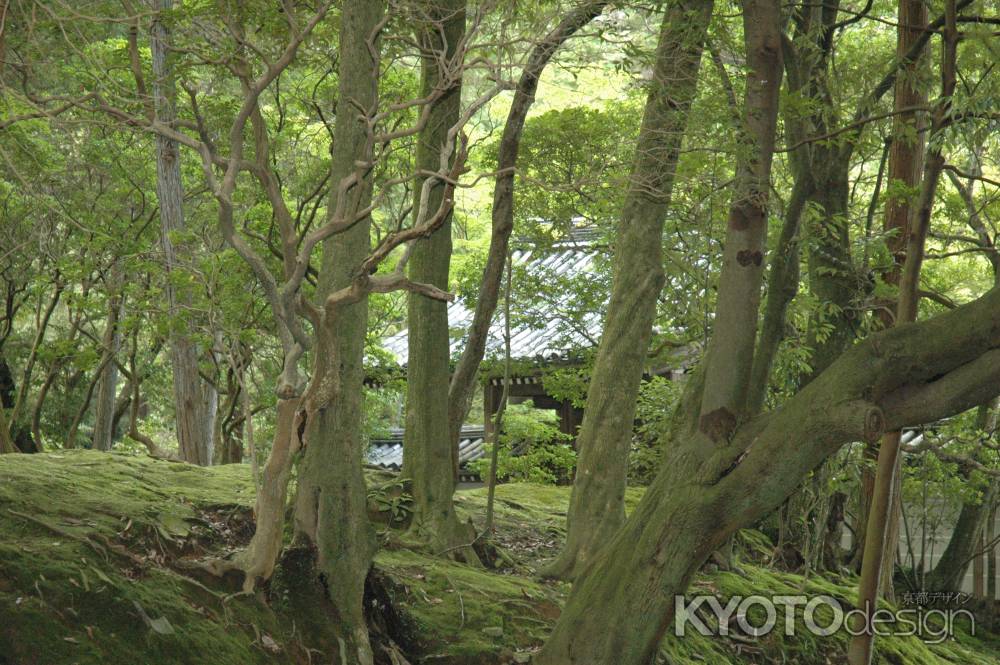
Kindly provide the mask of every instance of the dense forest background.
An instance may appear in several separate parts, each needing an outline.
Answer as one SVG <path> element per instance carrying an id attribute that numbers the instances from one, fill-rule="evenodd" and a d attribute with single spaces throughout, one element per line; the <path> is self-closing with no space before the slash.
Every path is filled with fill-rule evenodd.
<path id="1" fill-rule="evenodd" d="M 12 663 L 75 662 L 67 650 L 96 638 L 93 623 L 76 621 L 43 593 L 33 561 L 63 560 L 34 539 L 41 532 L 103 559 L 104 584 L 120 595 L 143 640 L 162 640 L 165 662 L 203 662 L 172 643 L 167 597 L 132 596 L 107 561 L 154 569 L 236 609 L 261 661 L 362 663 L 449 662 L 625 663 L 692 662 L 700 651 L 721 662 L 994 662 L 989 639 L 965 633 L 940 648 L 863 634 L 805 642 L 671 636 L 678 598 L 693 586 L 732 594 L 807 588 L 861 607 L 925 593 L 966 593 L 980 630 L 997 627 L 1000 341 L 998 8 L 995 0 L 800 1 L 395 0 L 0 0 L 0 453 L 0 522 L 11 549 L 0 549 L 0 642 Z M 459 453 L 469 424 L 483 426 L 483 452 L 470 462 Z M 395 436 L 402 445 L 401 462 L 388 471 L 373 450 Z M 540 615 L 532 628 L 515 627 L 519 595 Z M 134 521 L 150 531 L 142 542 L 126 535 Z M 421 587 L 440 572 L 451 591 Z M 201 519 L 200 537 L 183 525 Z"/>

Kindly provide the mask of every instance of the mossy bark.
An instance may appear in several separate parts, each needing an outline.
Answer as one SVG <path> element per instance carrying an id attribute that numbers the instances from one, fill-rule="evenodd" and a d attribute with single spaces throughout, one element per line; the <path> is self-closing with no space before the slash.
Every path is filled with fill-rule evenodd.
<path id="1" fill-rule="evenodd" d="M 663 635 L 671 626 L 677 596 L 683 594 L 694 572 L 729 535 L 773 510 L 795 489 L 805 475 L 848 442 L 877 439 L 884 431 L 933 421 L 984 402 L 1000 387 L 1000 294 L 999 290 L 933 319 L 883 331 L 848 349 L 824 372 L 787 401 L 782 408 L 749 420 L 734 430 L 728 445 L 706 458 L 704 438 L 694 428 L 697 382 L 685 390 L 682 406 L 687 427 L 670 443 L 661 471 L 624 526 L 577 581 L 551 637 L 533 662 L 543 665 L 606 663 L 644 665 L 650 661 Z"/>
<path id="2" fill-rule="evenodd" d="M 453 506 L 457 461 L 457 442 L 452 441 L 449 424 L 450 338 L 446 303 L 418 293 L 410 293 L 408 300 L 408 352 L 403 475 L 412 481 L 413 507 L 412 531 L 436 550 L 473 560 L 474 556 L 468 547 L 475 537 L 471 526 L 460 523 Z M 453 61 L 465 32 L 465 0 L 438 0 L 416 3 L 417 35 L 423 55 L 421 62 L 421 97 L 430 97 L 438 91 L 440 95 L 431 101 L 426 121 L 417 141 L 415 167 L 425 173 L 438 171 L 449 131 L 461 118 L 461 78 Z M 408 265 L 410 280 L 447 290 L 452 247 L 450 210 L 446 219 L 428 238 L 416 241 Z M 421 212 L 439 209 L 446 183 L 439 180 L 431 186 L 428 200 L 422 204 L 421 194 L 426 178 L 417 179 L 414 207 L 415 224 L 422 223 Z"/>
<path id="3" fill-rule="evenodd" d="M 278 399 L 275 420 L 275 427 L 271 452 L 265 465 L 255 504 L 255 517 L 256 529 L 249 545 L 236 559 L 236 564 L 245 574 L 243 589 L 247 592 L 252 591 L 258 581 L 270 579 L 283 545 L 284 516 L 287 499 L 287 491 L 294 455 L 299 451 L 300 443 L 296 418 L 300 399 Z"/>
<path id="4" fill-rule="evenodd" d="M 579 455 L 568 515 L 567 542 L 558 559 L 543 572 L 552 577 L 572 578 L 578 575 L 598 551 L 613 537 L 625 520 L 624 498 L 628 456 L 637 397 L 648 349 L 658 297 L 664 282 L 662 235 L 665 216 L 670 203 L 676 165 L 697 83 L 703 45 L 713 6 L 713 0 L 681 0 L 669 4 L 662 20 L 653 79 L 638 139 L 629 188 L 617 229 L 612 293 L 589 387 L 582 426 L 577 441 Z"/>
<path id="5" fill-rule="evenodd" d="M 373 659 L 363 608 L 364 586 L 376 548 L 374 530 L 367 517 L 367 493 L 363 474 L 364 440 L 363 360 L 368 318 L 368 301 L 364 298 L 327 311 L 316 337 L 313 383 L 305 397 L 307 445 L 300 469 L 295 515 L 295 547 L 315 550 L 314 573 L 326 591 L 343 641 L 338 655 L 344 665 L 367 664 Z M 344 3 L 341 18 L 339 76 L 331 167 L 331 211 L 341 210 L 352 216 L 370 205 L 372 196 L 371 149 L 369 142 L 369 117 L 377 110 L 380 63 L 378 30 L 385 11 L 385 3 L 379 0 L 351 0 Z M 322 299 L 334 291 L 349 286 L 362 261 L 370 254 L 370 216 L 324 242 L 322 265 L 317 293 Z M 356 184 L 345 190 L 339 186 L 361 168 Z"/>

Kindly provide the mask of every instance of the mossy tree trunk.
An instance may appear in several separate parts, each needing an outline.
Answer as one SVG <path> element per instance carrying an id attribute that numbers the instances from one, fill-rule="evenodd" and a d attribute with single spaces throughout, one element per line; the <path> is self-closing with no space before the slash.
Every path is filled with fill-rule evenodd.
<path id="1" fill-rule="evenodd" d="M 0 403 L 0 454 L 6 454 L 19 452 L 12 439 L 10 431 L 5 407 Z"/>
<path id="2" fill-rule="evenodd" d="M 333 381 L 337 387 L 329 401 L 307 406 L 306 447 L 299 473 L 299 485 L 295 511 L 296 547 L 316 547 L 315 565 L 342 627 L 349 663 L 371 663 L 372 655 L 363 612 L 364 583 L 376 549 L 374 530 L 367 519 L 365 482 L 363 472 L 364 441 L 363 360 L 368 318 L 367 297 L 341 306 L 318 333 L 313 381 Z M 377 110 L 380 63 L 378 35 L 386 4 L 379 0 L 350 0 L 342 6 L 336 120 L 332 148 L 330 209 L 363 210 L 370 205 L 373 193 L 370 169 L 363 170 L 355 185 L 345 190 L 339 186 L 353 176 L 360 165 L 370 163 L 369 118 Z M 318 292 L 320 299 L 350 285 L 361 263 L 370 254 L 370 217 L 366 217 L 324 242 Z"/>
<path id="3" fill-rule="evenodd" d="M 747 454 L 731 458 L 730 442 L 744 420 L 750 380 L 763 269 L 771 163 L 774 148 L 782 65 L 779 3 L 767 0 L 744 3 L 744 24 L 748 71 L 735 184 L 729 214 L 714 331 L 696 380 L 689 380 L 680 406 L 683 423 L 658 476 L 624 529 L 598 535 L 609 544 L 591 540 L 590 564 L 571 563 L 565 570 L 577 569 L 577 583 L 556 627 L 537 660 L 543 665 L 604 662 L 651 663 L 674 602 L 667 590 L 683 591 L 695 569 L 731 532 L 724 527 L 734 519 L 725 505 L 712 505 L 712 486 Z M 711 3 L 693 11 L 674 5 L 665 16 L 657 66 L 660 80 L 681 80 L 687 95 L 691 95 Z M 616 257 L 615 288 L 623 283 L 623 266 L 637 264 L 643 268 L 628 285 L 632 297 L 648 288 L 654 302 L 662 280 L 659 225 L 655 233 L 628 235 L 628 206 L 620 232 L 620 254 Z M 622 337 L 645 344 L 621 358 L 634 376 L 618 375 L 637 387 L 653 314 L 633 305 L 607 318 L 605 336 L 621 334 L 638 317 L 646 329 Z M 609 397 L 593 391 L 601 372 L 599 358 L 583 428 L 599 424 L 617 439 L 631 428 L 631 420 L 615 422 L 616 413 L 594 413 Z M 674 90 L 657 101 L 653 91 L 642 133 L 662 131 L 663 113 L 677 102 Z M 637 151 L 637 165 L 650 158 L 675 160 L 680 138 L 674 143 L 656 144 Z M 624 468 L 620 485 L 605 493 L 593 480 L 611 474 L 591 468 L 586 480 L 599 501 L 624 490 Z M 665 195 L 640 167 L 633 174 L 633 187 L 654 193 L 654 203 Z M 587 492 L 575 487 L 570 526 L 584 501 L 590 502 Z M 618 465 L 624 451 L 608 451 L 599 464 Z M 680 56 L 686 76 L 676 77 L 674 63 L 662 55 Z M 609 505 L 592 504 L 591 515 L 622 505 L 620 496 Z M 654 206 L 652 218 L 640 218 L 646 227 L 661 220 L 662 210 Z M 623 354 L 627 349 L 602 344 L 602 351 Z M 678 134 L 684 125 L 682 115 L 680 124 L 666 124 Z M 611 382 L 618 368 L 607 367 L 607 380 Z M 581 532 L 596 532 L 593 525 L 582 525 Z M 678 30 L 678 26 L 700 25 L 699 29 Z M 669 535 L 659 526 L 670 524 Z"/>
<path id="4" fill-rule="evenodd" d="M 665 216 L 669 206 L 676 165 L 697 83 L 704 41 L 713 6 L 713 0 L 681 0 L 668 4 L 662 22 L 653 77 L 636 148 L 630 183 L 617 229 L 612 291 L 602 335 L 589 385 L 582 426 L 577 441 L 579 456 L 569 509 L 567 541 L 558 559 L 550 565 L 544 574 L 569 579 L 579 575 L 600 548 L 610 540 L 625 521 L 624 499 L 628 455 L 639 387 L 649 344 L 658 297 L 664 282 L 662 235 Z"/>
<path id="5" fill-rule="evenodd" d="M 172 235 L 184 230 L 183 189 L 181 174 L 179 147 L 176 141 L 159 134 L 156 138 L 157 192 L 161 228 L 161 243 L 166 274 L 165 284 L 168 312 L 171 318 L 170 346 L 176 431 L 181 459 L 198 465 L 211 465 L 212 458 L 211 428 L 206 426 L 206 412 L 198 369 L 198 349 L 185 328 L 184 319 L 191 303 L 185 290 L 176 288 L 174 275 L 180 268 Z M 176 91 L 169 49 L 170 33 L 160 13 L 172 11 L 174 0 L 151 0 L 155 12 L 151 31 L 151 45 L 153 81 L 153 104 L 157 121 L 169 127 L 176 119 L 175 99 Z"/>
<path id="6" fill-rule="evenodd" d="M 412 292 L 408 299 L 408 352 L 403 475 L 412 481 L 413 509 L 413 532 L 436 549 L 471 561 L 473 556 L 467 547 L 475 537 L 471 527 L 460 523 L 454 509 L 453 497 L 456 481 L 457 447 L 451 436 L 449 423 L 450 343 L 447 303 Z M 453 62 L 460 49 L 465 29 L 465 0 L 426 0 L 414 5 L 417 35 L 421 50 L 421 97 L 433 99 L 417 142 L 415 164 L 418 171 L 433 172 L 439 169 L 442 153 L 448 144 L 448 131 L 461 120 L 461 64 Z M 451 252 L 451 211 L 439 228 L 413 246 L 408 266 L 410 279 L 446 290 L 448 286 Z M 446 184 L 440 179 L 432 185 L 426 201 L 422 201 L 425 178 L 417 178 L 414 207 L 415 225 L 421 222 L 420 216 L 439 207 Z"/>
<path id="7" fill-rule="evenodd" d="M 566 605 L 546 645 L 533 662 L 543 665 L 606 663 L 647 665 L 671 624 L 677 600 L 706 558 L 734 531 L 757 521 L 784 501 L 807 474 L 848 442 L 877 439 L 884 431 L 929 422 L 969 409 L 995 395 L 1000 385 L 1000 290 L 994 290 L 977 300 L 932 319 L 879 332 L 846 350 L 829 368 L 788 400 L 781 408 L 743 422 L 731 433 L 727 444 L 711 452 L 697 428 L 698 380 L 690 382 L 680 405 L 686 424 L 668 445 L 661 471 L 624 526 L 576 582 Z"/>

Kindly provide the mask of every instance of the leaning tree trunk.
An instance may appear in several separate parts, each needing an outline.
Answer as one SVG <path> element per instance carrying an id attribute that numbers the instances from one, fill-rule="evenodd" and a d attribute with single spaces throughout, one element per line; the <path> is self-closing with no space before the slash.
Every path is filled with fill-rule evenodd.
<path id="1" fill-rule="evenodd" d="M 775 0 L 748 1 L 743 5 L 748 67 L 743 127 L 727 234 L 714 333 L 697 379 L 688 382 L 680 405 L 682 422 L 673 441 L 665 447 L 669 457 L 632 516 L 578 577 L 569 600 L 553 632 L 536 661 L 541 665 L 580 663 L 614 663 L 636 665 L 650 663 L 675 605 L 673 594 L 683 592 L 696 569 L 733 532 L 735 523 L 743 518 L 739 506 L 719 495 L 727 474 L 740 470 L 750 454 L 736 449 L 737 434 L 755 428 L 742 426 L 747 400 L 760 292 L 771 163 L 774 147 L 782 66 L 779 4 Z M 619 317 L 633 316 L 630 311 L 620 311 Z"/>
<path id="2" fill-rule="evenodd" d="M 248 547 L 239 554 L 235 565 L 244 572 L 244 591 L 251 592 L 259 581 L 270 579 L 283 544 L 287 489 L 292 467 L 291 461 L 301 447 L 296 416 L 300 400 L 296 398 L 278 398 L 271 452 L 263 470 L 263 476 L 257 486 L 258 493 L 255 504 L 255 532 Z M 224 570 L 230 567 L 223 563 L 219 570 Z"/>
<path id="3" fill-rule="evenodd" d="M 157 133 L 156 141 L 157 193 L 160 211 L 161 239 L 166 272 L 165 287 L 168 310 L 171 321 L 170 344 L 176 431 L 181 459 L 198 465 L 210 465 L 212 460 L 212 441 L 206 423 L 206 413 L 198 369 L 198 348 L 184 329 L 183 321 L 190 300 L 184 290 L 175 287 L 172 275 L 179 270 L 177 256 L 171 235 L 184 230 L 183 191 L 178 143 Z M 176 120 L 175 89 L 169 49 L 170 33 L 159 13 L 171 11 L 174 0 L 153 0 L 153 9 L 157 12 L 151 28 L 151 45 L 153 80 L 153 100 L 157 121 L 170 126 Z"/>
<path id="4" fill-rule="evenodd" d="M 349 653 L 357 655 L 357 663 L 371 663 L 372 657 L 362 606 L 365 580 L 376 549 L 374 531 L 367 518 L 365 481 L 363 473 L 364 437 L 363 362 L 368 312 L 367 297 L 340 308 L 317 346 L 317 369 L 338 374 L 336 398 L 327 406 L 308 416 L 306 439 L 308 443 L 299 474 L 299 486 L 295 512 L 296 547 L 316 548 L 316 570 L 325 580 L 337 580 L 325 588 L 337 612 Z M 371 174 L 367 174 L 351 189 L 341 192 L 339 185 L 372 156 L 366 154 L 369 115 L 377 109 L 379 70 L 377 30 L 385 11 L 384 1 L 352 0 L 344 4 L 341 21 L 339 81 L 331 172 L 331 210 L 357 211 L 369 207 L 372 196 Z M 366 217 L 348 230 L 325 241 L 318 293 L 320 299 L 350 284 L 361 262 L 370 254 L 370 218 Z M 338 361 L 328 368 L 319 363 L 321 354 Z"/>
<path id="5" fill-rule="evenodd" d="M 662 469 L 624 526 L 576 582 L 550 638 L 534 661 L 537 665 L 612 663 L 619 665 L 647 665 L 670 626 L 678 599 L 699 567 L 727 536 L 772 511 L 795 489 L 803 477 L 848 442 L 877 439 L 884 431 L 938 420 L 986 401 L 1000 390 L 1000 289 L 931 320 L 879 332 L 849 349 L 825 371 L 783 404 L 782 408 L 740 423 L 722 448 L 712 448 L 706 435 L 698 431 L 697 381 L 684 391 L 682 429 L 668 444 Z"/>
<path id="6" fill-rule="evenodd" d="M 553 577 L 574 578 L 583 570 L 597 551 L 611 539 L 625 521 L 624 499 L 628 455 L 639 387 L 650 340 L 658 297 L 664 282 L 662 239 L 664 219 L 669 206 L 677 161 L 696 88 L 704 40 L 714 0 L 681 0 L 670 3 L 664 15 L 657 50 L 654 74 L 635 153 L 630 183 L 617 229 L 614 273 L 611 297 L 587 395 L 584 419 L 577 441 L 579 456 L 568 515 L 567 541 L 559 557 L 544 572 Z"/>
<path id="7" fill-rule="evenodd" d="M 413 531 L 438 552 L 447 552 L 471 561 L 473 556 L 465 546 L 471 545 L 474 535 L 471 529 L 459 522 L 452 502 L 456 478 L 449 424 L 448 406 L 450 346 L 447 303 L 412 292 L 408 299 L 408 355 L 403 474 L 412 481 L 413 509 Z M 416 147 L 416 169 L 425 172 L 438 172 L 448 132 L 461 119 L 461 79 L 455 72 L 462 64 L 451 62 L 460 47 L 465 28 L 465 0 L 437 0 L 418 3 L 418 10 L 425 13 L 417 32 L 423 55 L 421 63 L 421 97 L 431 96 L 445 77 L 452 78 L 450 86 L 433 102 Z M 416 241 L 408 264 L 410 279 L 446 290 L 448 285 L 451 251 L 451 211 L 446 219 L 427 239 Z M 443 180 L 433 184 L 425 207 L 420 201 L 424 178 L 418 178 L 414 211 L 417 224 L 422 210 L 437 211 L 445 188 Z"/>
<path id="8" fill-rule="evenodd" d="M 469 411 L 479 368 L 483 359 L 493 317 L 499 301 L 500 287 L 508 255 L 509 241 L 513 229 L 514 215 L 515 171 L 525 121 L 534 101 L 539 80 L 545 68 L 557 50 L 575 33 L 603 11 L 608 0 L 587 0 L 568 15 L 532 49 L 514 91 L 512 101 L 499 143 L 491 220 L 491 232 L 490 243 L 469 334 L 449 385 L 449 416 L 450 436 L 453 447 L 453 462 L 457 467 L 457 448 L 462 426 Z"/>

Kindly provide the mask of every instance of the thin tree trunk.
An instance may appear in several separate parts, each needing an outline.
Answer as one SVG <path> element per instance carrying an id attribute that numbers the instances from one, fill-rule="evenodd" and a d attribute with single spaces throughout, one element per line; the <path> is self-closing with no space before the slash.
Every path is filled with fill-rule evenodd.
<path id="1" fill-rule="evenodd" d="M 284 514 L 287 502 L 287 488 L 292 466 L 291 461 L 300 448 L 301 443 L 298 433 L 297 415 L 300 399 L 278 399 L 271 452 L 265 465 L 255 504 L 255 533 L 247 549 L 240 553 L 238 563 L 244 572 L 244 591 L 252 591 L 258 581 L 270 579 L 282 547 L 284 528 Z"/>
<path id="2" fill-rule="evenodd" d="M 898 456 L 901 432 L 895 429 L 883 436 L 878 458 L 871 511 L 866 530 L 866 538 L 857 605 L 863 612 L 855 615 L 865 623 L 856 626 L 848 650 L 848 659 L 851 665 L 867 665 L 871 662 L 874 636 L 870 619 L 875 610 L 882 578 L 891 579 L 891 559 L 894 555 L 898 536 L 898 505 L 901 481 Z M 900 278 L 896 325 L 915 321 L 919 302 L 919 281 L 935 194 L 944 164 L 944 158 L 939 143 L 930 150 L 925 161 L 919 196 L 912 210 L 906 242 L 906 256 Z M 956 82 L 956 54 L 958 38 L 957 32 L 955 0 L 946 0 L 941 72 L 941 95 L 933 113 L 930 135 L 934 137 L 944 128 Z M 901 26 L 910 25 L 901 18 Z"/>
<path id="3" fill-rule="evenodd" d="M 670 201 L 676 165 L 697 83 L 704 41 L 713 6 L 712 0 L 670 2 L 662 20 L 653 81 L 647 101 L 627 193 L 618 226 L 612 291 L 602 335 L 589 385 L 583 421 L 577 440 L 579 455 L 567 520 L 567 541 L 558 559 L 544 571 L 545 575 L 570 579 L 576 577 L 605 543 L 619 530 L 625 519 L 624 499 L 628 457 L 637 397 L 649 345 L 658 297 L 664 282 L 662 238 L 664 220 Z"/>
<path id="4" fill-rule="evenodd" d="M 120 292 L 120 280 L 116 277 L 109 286 L 115 292 L 109 295 L 107 323 L 102 341 L 103 351 L 110 359 L 105 365 L 100 375 L 97 388 L 93 442 L 93 448 L 97 450 L 108 451 L 112 448 L 115 436 L 113 426 L 118 379 L 117 357 L 121 349 L 122 339 L 121 321 L 124 313 L 124 300 Z M 117 272 L 117 267 L 112 270 Z"/>
<path id="5" fill-rule="evenodd" d="M 911 191 L 920 184 L 925 138 L 924 133 L 916 131 L 921 115 L 915 110 L 904 110 L 926 105 L 927 95 L 918 85 L 920 71 L 926 67 L 925 58 L 917 58 L 905 64 L 894 84 L 894 109 L 901 112 L 894 115 L 888 162 L 888 190 L 903 192 Z M 898 286 L 902 268 L 906 258 L 906 244 L 910 229 L 910 220 L 913 203 L 910 197 L 897 195 L 886 197 L 883 230 L 887 237 L 886 243 L 893 257 L 892 267 L 882 277 L 886 283 Z M 902 58 L 909 53 L 921 37 L 928 20 L 926 4 L 920 0 L 900 0 L 897 34 L 897 57 Z M 861 496 L 859 502 L 859 523 L 855 531 L 860 539 L 855 553 L 858 570 L 864 550 L 868 516 L 872 506 L 876 464 L 862 466 Z M 884 327 L 893 326 L 895 317 L 894 304 L 890 302 L 878 313 Z M 870 444 L 864 458 L 874 461 L 879 446 Z"/>
<path id="6" fill-rule="evenodd" d="M 498 304 L 501 283 L 508 254 L 509 239 L 513 229 L 515 171 L 524 124 L 528 113 L 534 101 L 538 82 L 546 66 L 559 48 L 581 28 L 602 12 L 608 2 L 604 0 L 588 0 L 563 19 L 544 39 L 533 48 L 516 86 L 499 145 L 492 213 L 492 228 L 489 249 L 468 338 L 458 361 L 449 386 L 449 417 L 455 469 L 457 474 L 457 445 L 463 424 L 468 414 L 479 368 L 483 358 L 492 319 Z"/>
<path id="7" fill-rule="evenodd" d="M 112 362 L 111 355 L 105 355 L 96 369 L 94 375 L 88 383 L 84 398 L 73 419 L 68 432 L 65 444 L 65 448 L 75 448 L 77 444 L 77 440 L 80 427 L 90 407 L 95 389 L 104 370 L 108 364 Z"/>
<path id="8" fill-rule="evenodd" d="M 472 562 L 475 557 L 469 548 L 475 536 L 471 526 L 460 523 L 454 509 L 453 496 L 456 482 L 454 452 L 449 422 L 450 338 L 446 303 L 411 292 L 408 298 L 408 354 L 403 473 L 412 483 L 413 507 L 412 531 L 435 549 Z M 423 55 L 421 62 L 421 97 L 430 97 L 438 87 L 447 86 L 440 96 L 434 100 L 417 143 L 415 163 L 417 169 L 426 172 L 437 172 L 449 129 L 459 121 L 461 110 L 461 78 L 453 78 L 448 84 L 442 77 L 455 77 L 452 63 L 465 31 L 465 0 L 439 0 L 418 4 L 418 11 L 425 12 L 417 31 Z M 448 286 L 451 251 L 451 211 L 443 223 L 426 239 L 417 241 L 408 264 L 410 279 L 446 290 Z M 432 186 L 425 210 L 437 210 L 446 184 L 439 181 Z M 414 216 L 419 218 L 424 178 L 418 178 Z"/>
<path id="9" fill-rule="evenodd" d="M 997 599 L 997 535 L 996 531 L 997 513 L 998 502 L 995 498 L 987 520 L 986 539 L 988 548 L 986 556 L 987 560 L 986 570 L 987 578 L 987 599 L 992 601 Z"/>
<path id="10" fill-rule="evenodd" d="M 986 543 L 984 534 L 981 531 L 976 546 L 976 551 L 973 557 L 973 590 L 972 594 L 974 598 L 981 599 L 985 598 L 985 551 Z"/>
<path id="11" fill-rule="evenodd" d="M 210 465 L 212 460 L 211 439 L 207 437 L 206 420 L 201 382 L 198 372 L 198 349 L 185 330 L 185 318 L 190 299 L 183 289 L 175 289 L 172 274 L 181 270 L 171 235 L 185 229 L 179 147 L 176 142 L 157 133 L 156 139 L 157 187 L 161 226 L 161 242 L 166 273 L 165 286 L 168 310 L 172 323 L 169 341 L 172 374 L 176 431 L 181 459 L 198 465 Z M 152 0 L 155 14 L 151 31 L 152 70 L 154 77 L 152 88 L 156 120 L 170 126 L 176 119 L 175 99 L 176 93 L 169 50 L 170 34 L 160 14 L 172 10 L 174 0 Z"/>
<path id="12" fill-rule="evenodd" d="M 500 440 L 504 414 L 507 406 L 510 391 L 511 373 L 511 342 L 510 309 L 512 277 L 512 259 L 508 253 L 506 272 L 506 285 L 504 301 L 504 339 L 505 359 L 503 381 L 503 388 L 500 400 L 494 419 L 492 431 L 492 444 L 488 484 L 488 490 L 484 531 L 491 537 L 494 532 L 494 505 L 497 480 Z"/>
<path id="13" fill-rule="evenodd" d="M 22 373 L 20 388 L 14 401 L 8 423 L 8 427 L 12 429 L 8 432 L 13 434 L 13 428 L 17 428 L 21 413 L 26 403 L 32 379 L 34 367 L 37 360 L 39 351 L 44 340 L 51 319 L 64 289 L 59 271 L 57 269 L 54 284 L 55 290 L 44 310 L 36 318 L 35 336 L 25 361 L 25 366 Z"/>

